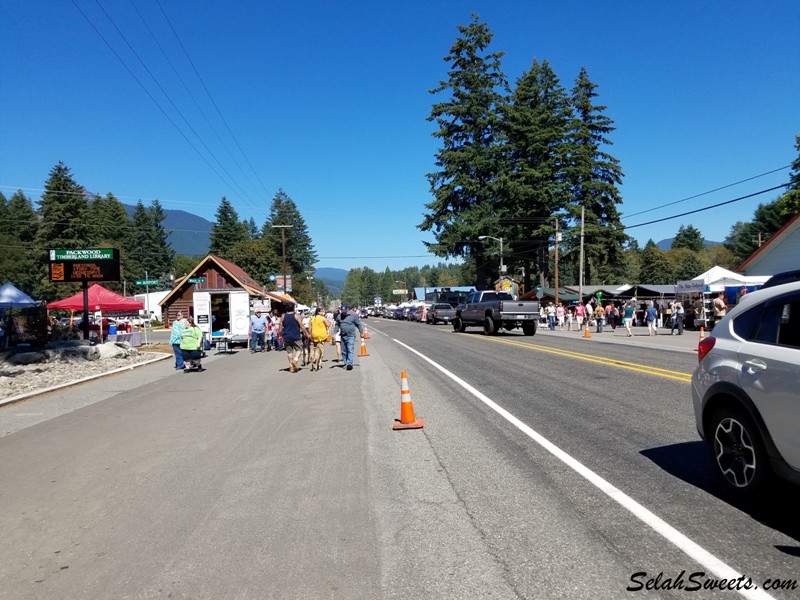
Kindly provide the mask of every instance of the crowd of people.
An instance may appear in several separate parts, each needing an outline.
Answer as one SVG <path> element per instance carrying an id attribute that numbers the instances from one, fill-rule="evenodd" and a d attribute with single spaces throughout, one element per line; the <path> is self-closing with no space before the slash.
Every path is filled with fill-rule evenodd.
<path id="1" fill-rule="evenodd" d="M 624 327 L 629 338 L 633 335 L 632 326 L 646 326 L 650 336 L 657 335 L 659 327 L 670 327 L 670 335 L 683 335 L 686 324 L 687 311 L 680 300 L 653 300 L 639 301 L 635 298 L 627 300 L 610 300 L 603 302 L 596 298 L 591 298 L 586 304 L 578 303 L 573 304 L 549 302 L 540 304 L 540 325 L 545 326 L 552 331 L 560 330 L 573 331 L 573 325 L 576 331 L 582 331 L 586 327 L 595 327 L 597 333 L 602 333 L 607 326 L 613 331 L 618 327 Z M 712 302 L 713 318 L 712 323 L 718 321 L 726 314 L 727 306 L 724 293 L 719 293 Z"/>
<path id="2" fill-rule="evenodd" d="M 320 369 L 326 344 L 330 344 L 336 351 L 334 362 L 340 363 L 345 370 L 351 371 L 354 365 L 356 332 L 363 337 L 365 329 L 357 311 L 351 310 L 345 305 L 332 311 L 316 308 L 313 312 L 307 311 L 297 312 L 292 304 L 281 315 L 274 309 L 266 315 L 257 307 L 249 322 L 249 352 L 254 353 L 259 352 L 286 351 L 289 364 L 289 372 L 296 373 L 303 366 L 311 365 L 311 371 Z M 175 369 L 186 372 L 203 371 L 202 362 L 206 341 L 202 332 L 191 316 L 185 316 L 180 311 L 172 323 L 170 340 L 175 356 Z"/>

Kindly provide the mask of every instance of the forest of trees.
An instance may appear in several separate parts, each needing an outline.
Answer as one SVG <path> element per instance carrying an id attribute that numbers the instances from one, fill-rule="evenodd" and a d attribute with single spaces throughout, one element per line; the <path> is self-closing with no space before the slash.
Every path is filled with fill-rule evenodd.
<path id="1" fill-rule="evenodd" d="M 7 198 L 0 192 L 0 281 L 10 281 L 33 297 L 50 301 L 70 295 L 79 289 L 78 284 L 52 284 L 47 279 L 47 250 L 54 248 L 119 248 L 123 281 L 106 285 L 115 291 L 129 294 L 145 292 L 133 282 L 144 279 L 159 280 L 163 289 L 171 287 L 173 277 L 180 277 L 195 267 L 200 257 L 176 255 L 168 242 L 168 232 L 163 228 L 164 210 L 157 199 L 146 206 L 139 200 L 130 218 L 122 204 L 111 193 L 103 197 L 89 193 L 76 182 L 67 166 L 60 162 L 51 169 L 41 197 L 36 206 L 21 190 Z M 293 274 L 293 294 L 300 302 L 309 302 L 329 294 L 324 283 L 311 278 L 316 254 L 305 223 L 296 205 L 283 190 L 279 190 L 273 199 L 268 217 L 260 230 L 252 220 L 241 221 L 231 203 L 224 196 L 218 207 L 210 241 L 211 252 L 238 264 L 259 283 L 271 290 L 275 287 L 268 278 L 282 271 L 282 247 L 280 230 L 272 225 L 291 225 L 286 230 L 287 273 Z"/>
<path id="2" fill-rule="evenodd" d="M 700 233 L 691 225 L 680 227 L 671 250 L 660 250 L 651 239 L 642 249 L 620 222 L 622 199 L 618 188 L 624 175 L 618 160 L 609 153 L 614 124 L 598 100 L 598 87 L 583 67 L 570 90 L 565 89 L 548 61 L 535 60 L 511 87 L 501 67 L 502 52 L 491 51 L 492 32 L 475 14 L 469 25 L 457 27 L 460 33 L 446 57 L 448 78 L 431 91 L 442 99 L 433 105 L 429 119 L 439 127 L 434 136 L 441 143 L 435 157 L 437 170 L 427 175 L 433 197 L 418 228 L 433 233 L 436 241 L 428 247 L 437 256 L 463 259 L 474 279 L 462 282 L 487 287 L 497 276 L 497 246 L 479 241 L 479 235 L 505 239 L 504 260 L 509 274 L 523 281 L 525 290 L 534 285 L 553 286 L 555 223 L 562 234 L 559 246 L 559 284 L 578 284 L 580 265 L 580 229 L 583 222 L 585 284 L 644 283 L 670 284 L 681 278 L 691 278 L 716 264 L 733 269 L 799 211 L 797 200 L 800 158 L 795 161 L 789 191 L 773 202 L 760 206 L 751 223 L 737 223 L 723 245 L 706 246 Z"/>

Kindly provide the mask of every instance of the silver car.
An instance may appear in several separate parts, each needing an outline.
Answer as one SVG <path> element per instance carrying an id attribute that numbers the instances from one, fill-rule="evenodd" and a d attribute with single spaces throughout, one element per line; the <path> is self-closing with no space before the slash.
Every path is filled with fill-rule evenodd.
<path id="1" fill-rule="evenodd" d="M 800 484 L 800 282 L 777 276 L 762 289 L 743 296 L 738 304 L 714 328 L 712 336 L 701 340 L 698 350 L 699 363 L 693 374 L 691 386 L 697 429 L 710 448 L 714 467 L 729 490 L 740 497 L 751 498 L 774 476 Z"/>

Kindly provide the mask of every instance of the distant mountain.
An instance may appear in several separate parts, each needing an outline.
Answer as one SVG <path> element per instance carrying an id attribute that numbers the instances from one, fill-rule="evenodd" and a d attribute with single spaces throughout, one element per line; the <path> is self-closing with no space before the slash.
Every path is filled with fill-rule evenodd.
<path id="1" fill-rule="evenodd" d="M 340 295 L 346 279 L 348 272 L 347 270 L 338 268 L 330 268 L 322 267 L 316 269 L 314 274 L 315 278 L 324 282 L 328 287 L 332 295 L 336 296 Z"/>
<path id="2" fill-rule="evenodd" d="M 667 239 L 662 240 L 657 243 L 657 247 L 662 250 L 667 250 L 671 249 L 674 238 L 675 237 Z M 708 240 L 704 240 L 704 244 L 707 246 L 716 245 L 722 244 L 723 242 L 712 241 Z"/>
<path id="3" fill-rule="evenodd" d="M 169 232 L 168 240 L 173 250 L 178 254 L 193 256 L 205 256 L 208 252 L 210 241 L 210 235 L 213 224 L 205 219 L 194 214 L 179 210 L 163 209 L 166 217 L 162 224 L 165 230 Z M 135 206 L 122 204 L 131 218 L 135 210 Z"/>

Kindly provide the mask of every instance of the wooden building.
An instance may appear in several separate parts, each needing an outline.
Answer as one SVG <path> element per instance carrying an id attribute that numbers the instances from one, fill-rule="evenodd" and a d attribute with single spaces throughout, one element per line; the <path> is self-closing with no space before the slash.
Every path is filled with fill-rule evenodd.
<path id="1" fill-rule="evenodd" d="M 265 290 L 238 265 L 214 255 L 209 254 L 204 258 L 186 275 L 176 280 L 174 289 L 159 302 L 164 319 L 164 326 L 169 327 L 179 311 L 186 315 L 193 315 L 193 295 L 195 291 L 211 291 L 222 297 L 224 290 L 244 290 L 248 292 L 251 306 L 255 304 L 267 309 L 276 308 L 283 313 L 286 304 L 297 304 L 290 295 Z M 224 319 L 224 306 L 219 306 L 220 316 Z"/>

